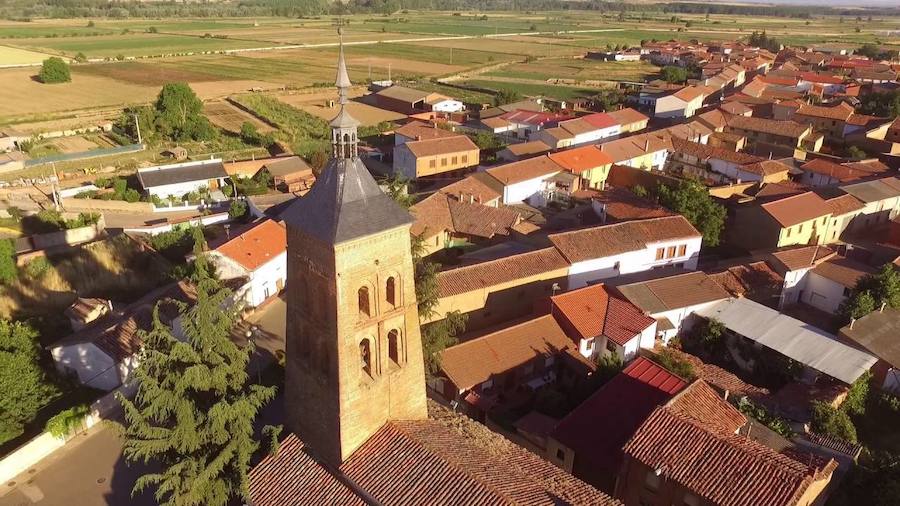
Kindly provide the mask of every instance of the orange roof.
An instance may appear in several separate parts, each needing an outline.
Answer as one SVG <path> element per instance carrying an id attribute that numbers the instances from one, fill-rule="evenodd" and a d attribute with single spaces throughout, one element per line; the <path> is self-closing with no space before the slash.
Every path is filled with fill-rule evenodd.
<path id="1" fill-rule="evenodd" d="M 819 218 L 830 214 L 830 209 L 826 202 L 816 194 L 812 192 L 807 192 L 790 196 L 776 201 L 765 203 L 761 207 L 779 223 L 784 227 L 788 227 Z"/>
<path id="2" fill-rule="evenodd" d="M 614 161 L 607 154 L 592 145 L 576 148 L 562 151 L 548 155 L 552 160 L 570 172 L 577 174 L 589 170 L 607 165 L 611 165 Z"/>
<path id="3" fill-rule="evenodd" d="M 623 109 L 609 112 L 608 115 L 622 125 L 628 125 L 645 121 L 649 121 L 649 117 L 632 108 L 625 108 Z"/>
<path id="4" fill-rule="evenodd" d="M 394 130 L 395 135 L 401 135 L 410 139 L 416 140 L 439 139 L 443 139 L 463 135 L 457 132 L 454 132 L 443 129 L 436 126 L 417 121 L 412 121 Z"/>
<path id="5" fill-rule="evenodd" d="M 431 156 L 460 153 L 479 150 L 478 146 L 470 139 L 464 135 L 454 135 L 453 137 L 443 138 L 437 138 L 414 141 L 410 141 L 396 148 L 401 149 L 405 146 L 414 156 L 419 157 Z M 474 164 L 478 162 L 473 158 L 469 162 Z"/>
<path id="6" fill-rule="evenodd" d="M 215 249 L 219 253 L 233 260 L 247 269 L 253 271 L 286 251 L 286 232 L 283 225 L 272 220 L 266 219 L 248 230 L 233 238 Z"/>
<path id="7" fill-rule="evenodd" d="M 504 184 L 509 185 L 554 174 L 564 169 L 547 156 L 540 156 L 495 167 L 487 170 L 489 174 Z"/>
<path id="8" fill-rule="evenodd" d="M 587 339 L 603 336 L 622 346 L 630 341 L 655 322 L 653 318 L 647 316 L 638 308 L 628 302 L 610 295 L 601 283 L 551 297 L 551 313 L 559 320 L 563 328 L 574 340 Z"/>
<path id="9" fill-rule="evenodd" d="M 650 243 L 680 239 L 698 238 L 702 235 L 681 215 L 664 217 L 618 223 L 554 234 L 548 237 L 570 263 L 580 262 L 645 249 Z"/>
<path id="10" fill-rule="evenodd" d="M 568 265 L 566 261 L 556 248 L 550 247 L 543 249 L 509 256 L 490 261 L 440 272 L 437 276 L 440 297 L 447 297 L 502 284 L 513 282 L 524 283 L 528 278 L 556 270 L 564 270 Z"/>

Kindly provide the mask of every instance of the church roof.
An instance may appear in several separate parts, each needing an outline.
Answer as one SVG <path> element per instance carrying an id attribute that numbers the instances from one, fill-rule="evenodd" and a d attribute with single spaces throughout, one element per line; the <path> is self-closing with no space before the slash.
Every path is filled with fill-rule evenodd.
<path id="1" fill-rule="evenodd" d="M 327 244 L 337 244 L 414 222 L 411 215 L 380 189 L 359 157 L 349 158 L 332 158 L 310 191 L 287 208 L 282 216 L 289 228 L 294 227 Z"/>
<path id="2" fill-rule="evenodd" d="M 417 421 L 395 421 L 387 423 L 337 469 L 331 470 L 315 460 L 315 452 L 294 435 L 290 435 L 282 442 L 277 456 L 267 456 L 250 473 L 250 494 L 255 506 L 288 506 L 304 504 L 440 504 L 449 505 L 488 504 L 551 505 L 568 504 L 613 505 L 619 503 L 550 463 L 514 444 L 480 424 L 429 401 L 430 419 Z"/>

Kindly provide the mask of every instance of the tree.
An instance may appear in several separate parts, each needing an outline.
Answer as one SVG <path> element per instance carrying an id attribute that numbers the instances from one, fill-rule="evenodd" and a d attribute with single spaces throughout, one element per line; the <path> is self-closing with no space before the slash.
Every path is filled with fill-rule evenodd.
<path id="1" fill-rule="evenodd" d="M 58 394 L 57 388 L 49 381 L 39 363 L 39 354 L 38 333 L 26 323 L 0 320 L 0 414 L 0 443 L 17 436 L 21 433 L 24 425 L 32 421 L 37 413 L 47 402 Z"/>
<path id="2" fill-rule="evenodd" d="M 248 384 L 247 366 L 254 346 L 240 347 L 228 338 L 238 318 L 238 309 L 228 302 L 232 293 L 212 277 L 204 255 L 198 255 L 193 276 L 198 299 L 193 307 L 176 301 L 184 340 L 176 338 L 173 329 L 161 321 L 159 305 L 154 309 L 152 329 L 144 335 L 144 348 L 134 376 L 138 383 L 138 391 L 134 400 L 117 395 L 125 411 L 124 444 L 123 453 L 128 461 L 155 462 L 162 470 L 143 475 L 136 482 L 133 490 L 136 494 L 149 487 L 155 487 L 155 498 L 161 505 L 225 505 L 237 498 L 249 499 L 247 474 L 251 458 L 260 445 L 254 438 L 254 421 L 264 405 L 275 396 L 275 387 Z M 265 427 L 264 432 L 276 437 L 281 428 Z M 199 239 L 194 246 L 200 250 Z"/>
<path id="3" fill-rule="evenodd" d="M 161 89 L 155 104 L 157 128 L 165 137 L 174 141 L 194 140 L 198 141 L 212 139 L 216 133 L 209 122 L 202 112 L 203 103 L 186 83 L 168 83 Z"/>
<path id="4" fill-rule="evenodd" d="M 845 411 L 833 408 L 831 405 L 820 401 L 814 401 L 812 406 L 813 418 L 812 427 L 814 432 L 834 437 L 853 443 L 857 443 L 857 435 L 856 428 L 849 416 Z"/>
<path id="5" fill-rule="evenodd" d="M 247 214 L 248 208 L 246 202 L 240 199 L 235 199 L 231 201 L 228 212 L 230 219 L 239 219 L 243 218 Z"/>
<path id="6" fill-rule="evenodd" d="M 689 362 L 680 358 L 669 348 L 664 348 L 656 357 L 656 361 L 663 367 L 674 374 L 688 381 L 692 381 L 696 376 L 693 365 Z"/>
<path id="7" fill-rule="evenodd" d="M 840 304 L 838 312 L 842 319 L 842 323 L 848 322 L 852 319 L 858 319 L 874 311 L 875 307 L 875 300 L 871 293 L 867 291 L 863 291 L 854 293 Z"/>
<path id="8" fill-rule="evenodd" d="M 243 141 L 248 144 L 258 144 L 260 140 L 260 135 L 255 125 L 248 121 L 242 123 L 240 130 L 240 135 Z"/>
<path id="9" fill-rule="evenodd" d="M 854 289 L 856 292 L 870 292 L 874 300 L 876 306 L 885 303 L 893 308 L 900 308 L 900 272 L 891 264 L 889 263 L 882 266 L 880 270 L 876 273 L 867 275 L 859 279 Z"/>
<path id="10" fill-rule="evenodd" d="M 489 131 L 481 130 L 477 130 L 468 133 L 469 138 L 478 146 L 480 150 L 498 150 L 504 146 L 503 142 L 495 135 Z"/>
<path id="11" fill-rule="evenodd" d="M 0 239 L 0 283 L 7 284 L 15 280 L 18 275 L 18 269 L 16 261 L 15 244 L 13 239 Z"/>
<path id="12" fill-rule="evenodd" d="M 502 88 L 495 93 L 494 100 L 494 105 L 497 106 L 504 105 L 520 101 L 522 100 L 522 95 L 516 90 L 508 88 Z"/>
<path id="13" fill-rule="evenodd" d="M 687 81 L 688 77 L 688 73 L 686 69 L 678 66 L 666 66 L 660 72 L 662 79 L 669 83 L 683 83 Z"/>
<path id="14" fill-rule="evenodd" d="M 851 146 L 846 150 L 849 157 L 855 160 L 865 160 L 868 156 L 866 152 L 860 148 L 856 146 Z"/>
<path id="15" fill-rule="evenodd" d="M 71 81 L 71 76 L 69 66 L 65 61 L 58 57 L 51 57 L 43 61 L 42 67 L 39 74 L 39 79 L 42 83 L 49 84 L 62 83 Z"/>
<path id="16" fill-rule="evenodd" d="M 75 55 L 74 60 L 78 63 L 84 63 L 87 61 L 87 57 L 84 53 L 80 52 Z"/>
<path id="17" fill-rule="evenodd" d="M 666 185 L 659 185 L 657 193 L 661 204 L 675 212 L 682 215 L 695 227 L 700 231 L 707 246 L 714 247 L 720 244 L 720 237 L 725 224 L 726 210 L 722 205 L 713 201 L 705 186 L 695 181 L 681 181 L 673 188 Z"/>
<path id="18" fill-rule="evenodd" d="M 310 165 L 313 170 L 314 175 L 319 176 L 326 165 L 328 161 L 328 154 L 324 151 L 320 150 L 316 150 L 311 153 L 309 157 L 309 161 Z"/>
<path id="19" fill-rule="evenodd" d="M 841 406 L 841 409 L 852 415 L 857 416 L 864 415 L 869 394 L 869 387 L 872 376 L 871 371 L 866 371 L 851 385 L 846 398 Z"/>
<path id="20" fill-rule="evenodd" d="M 434 376 L 440 369 L 440 352 L 457 343 L 456 335 L 465 329 L 469 315 L 454 311 L 446 314 L 443 319 L 422 326 L 422 343 L 426 374 L 430 377 Z"/>
<path id="21" fill-rule="evenodd" d="M 409 209 L 413 205 L 415 198 L 408 193 L 409 182 L 402 174 L 397 173 L 384 180 L 382 184 L 386 187 L 385 192 L 396 202 L 405 209 Z"/>

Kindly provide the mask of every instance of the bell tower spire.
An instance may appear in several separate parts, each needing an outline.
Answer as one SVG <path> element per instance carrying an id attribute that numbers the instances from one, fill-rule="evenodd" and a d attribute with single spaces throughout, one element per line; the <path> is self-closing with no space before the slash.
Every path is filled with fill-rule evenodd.
<path id="1" fill-rule="evenodd" d="M 332 135 L 333 157 L 337 159 L 351 159 L 358 157 L 357 138 L 357 129 L 359 122 L 351 116 L 347 108 L 349 89 L 352 85 L 350 81 L 346 66 L 343 45 L 343 19 L 338 25 L 338 31 L 340 39 L 339 57 L 335 85 L 338 90 L 340 110 L 337 116 L 331 121 Z"/>

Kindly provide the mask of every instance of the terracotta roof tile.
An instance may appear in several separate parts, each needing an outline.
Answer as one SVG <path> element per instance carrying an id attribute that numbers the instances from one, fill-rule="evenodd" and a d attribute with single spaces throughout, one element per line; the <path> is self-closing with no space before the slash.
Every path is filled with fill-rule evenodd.
<path id="1" fill-rule="evenodd" d="M 420 139 L 423 140 L 449 138 L 462 135 L 459 133 L 439 128 L 433 125 L 418 121 L 412 121 L 394 130 L 395 135 L 399 135 L 414 140 Z"/>
<path id="2" fill-rule="evenodd" d="M 414 141 L 410 141 L 404 144 L 416 157 L 432 156 L 446 154 L 450 154 L 469 151 L 478 151 L 478 148 L 473 141 L 466 136 L 457 134 L 451 137 L 432 139 Z M 401 149 L 401 146 L 394 149 Z M 474 162 L 477 160 L 469 160 Z"/>
<path id="3" fill-rule="evenodd" d="M 875 269 L 868 266 L 844 257 L 836 256 L 822 262 L 815 266 L 811 271 L 818 275 L 852 289 L 862 277 L 874 273 Z"/>
<path id="4" fill-rule="evenodd" d="M 502 165 L 487 170 L 488 175 L 489 174 L 505 185 L 509 185 L 554 174 L 565 169 L 546 156 L 540 156 Z"/>
<path id="5" fill-rule="evenodd" d="M 806 192 L 801 194 L 789 196 L 778 200 L 762 204 L 761 207 L 781 225 L 785 228 L 819 218 L 830 214 L 830 208 L 823 199 L 813 192 Z"/>
<path id="6" fill-rule="evenodd" d="M 485 204 L 498 199 L 502 198 L 502 184 L 490 175 L 484 172 L 476 172 L 456 182 L 446 186 L 437 191 L 441 193 L 455 196 L 459 199 L 470 196 L 474 198 L 476 203 L 481 203 Z"/>
<path id="7" fill-rule="evenodd" d="M 580 175 L 582 172 L 604 166 L 611 165 L 614 161 L 606 154 L 593 145 L 580 147 L 561 151 L 548 155 L 552 160 L 569 172 Z"/>
<path id="8" fill-rule="evenodd" d="M 234 237 L 215 249 L 220 254 L 233 260 L 251 272 L 286 252 L 287 241 L 285 227 L 281 223 L 266 219 L 248 230 Z"/>
<path id="9" fill-rule="evenodd" d="M 817 158 L 804 163 L 800 168 L 805 171 L 825 175 L 836 179 L 840 182 L 849 182 L 864 178 L 870 177 L 887 172 L 891 169 L 881 164 L 855 162 L 839 164 L 822 158 Z"/>
<path id="10" fill-rule="evenodd" d="M 758 302 L 765 303 L 769 302 L 780 295 L 784 281 L 783 277 L 776 272 L 763 260 L 746 264 L 731 266 L 717 273 L 709 273 L 709 276 L 733 296 L 745 296 Z"/>
<path id="11" fill-rule="evenodd" d="M 691 142 L 677 138 L 672 139 L 673 148 L 676 152 L 688 154 L 703 160 L 714 159 L 726 161 L 742 165 L 750 164 L 765 161 L 765 159 L 757 156 L 715 147 L 695 142 Z"/>
<path id="12" fill-rule="evenodd" d="M 706 363 L 698 357 L 672 347 L 655 349 L 654 352 L 664 349 L 691 364 L 697 377 L 722 393 L 727 392 L 732 396 L 746 396 L 754 400 L 762 399 L 770 394 L 768 389 L 747 383 L 732 373 L 713 364 Z"/>
<path id="13" fill-rule="evenodd" d="M 671 310 L 729 298 L 729 294 L 704 272 L 696 271 L 640 282 L 618 286 L 617 290 L 629 301 L 646 312 L 653 314 Z"/>
<path id="14" fill-rule="evenodd" d="M 786 268 L 787 272 L 805 268 L 811 268 L 819 262 L 836 254 L 834 250 L 824 246 L 813 245 L 811 246 L 804 246 L 787 248 L 772 252 L 771 256 Z"/>
<path id="15" fill-rule="evenodd" d="M 664 207 L 653 203 L 649 200 L 639 197 L 627 189 L 616 187 L 601 192 L 592 199 L 603 206 L 608 221 L 626 221 L 671 216 L 675 214 Z"/>
<path id="16" fill-rule="evenodd" d="M 620 110 L 614 111 L 608 113 L 619 125 L 628 125 L 642 122 L 649 121 L 649 117 L 639 112 L 632 108 L 625 108 Z"/>
<path id="17" fill-rule="evenodd" d="M 569 265 L 565 259 L 556 249 L 552 247 L 502 258 L 469 266 L 460 267 L 438 273 L 437 278 L 440 297 L 446 297 L 460 294 L 557 270 L 564 269 Z"/>
<path id="18" fill-rule="evenodd" d="M 666 405 L 676 414 L 681 417 L 694 420 L 705 425 L 711 425 L 727 433 L 733 433 L 747 422 L 746 417 L 724 399 L 701 379 L 695 381 L 672 398 Z"/>
<path id="19" fill-rule="evenodd" d="M 622 448 L 655 407 L 661 405 L 686 386 L 687 382 L 646 358 L 638 357 L 623 370 L 560 421 L 552 434 L 553 438 L 575 452 L 575 460 L 573 468 L 576 472 L 587 470 L 592 473 L 617 474 L 622 458 Z"/>
<path id="20" fill-rule="evenodd" d="M 542 141 L 539 140 L 509 145 L 507 148 L 511 153 L 517 156 L 539 155 L 551 151 L 551 147 Z"/>
<path id="21" fill-rule="evenodd" d="M 450 347 L 440 352 L 440 369 L 460 390 L 467 390 L 510 370 L 542 357 L 549 357 L 564 353 L 579 357 L 581 356 L 571 338 L 566 334 L 553 316 L 544 315 Z M 582 357 L 587 368 L 591 363 Z"/>
<path id="22" fill-rule="evenodd" d="M 650 244 L 657 242 L 700 237 L 700 233 L 681 215 L 618 223 L 549 235 L 551 242 L 556 246 L 569 262 L 579 262 L 644 249 Z"/>
<path id="23" fill-rule="evenodd" d="M 737 116 L 729 116 L 726 121 L 729 127 L 745 130 L 767 133 L 793 138 L 798 138 L 806 133 L 810 130 L 809 126 L 800 124 L 789 120 L 777 120 L 753 117 Z"/>
<path id="24" fill-rule="evenodd" d="M 551 314 L 557 318 L 562 326 L 576 342 L 581 339 L 589 339 L 601 336 L 605 336 L 620 346 L 624 346 L 630 341 L 654 323 L 655 319 L 645 315 L 641 310 L 628 302 L 609 294 L 602 283 L 575 290 L 551 297 Z"/>
<path id="25" fill-rule="evenodd" d="M 838 216 L 858 211 L 863 209 L 865 205 L 853 196 L 848 194 L 846 194 L 826 200 L 826 202 L 830 209 L 833 216 Z"/>
<path id="26" fill-rule="evenodd" d="M 662 469 L 666 480 L 674 481 L 708 501 L 724 506 L 748 506 L 762 504 L 769 506 L 793 505 L 816 478 L 823 474 L 830 474 L 837 465 L 832 460 L 824 471 L 803 464 L 745 437 L 725 432 L 710 424 L 701 423 L 681 415 L 669 406 L 656 408 L 623 449 L 631 457 L 654 469 Z"/>

